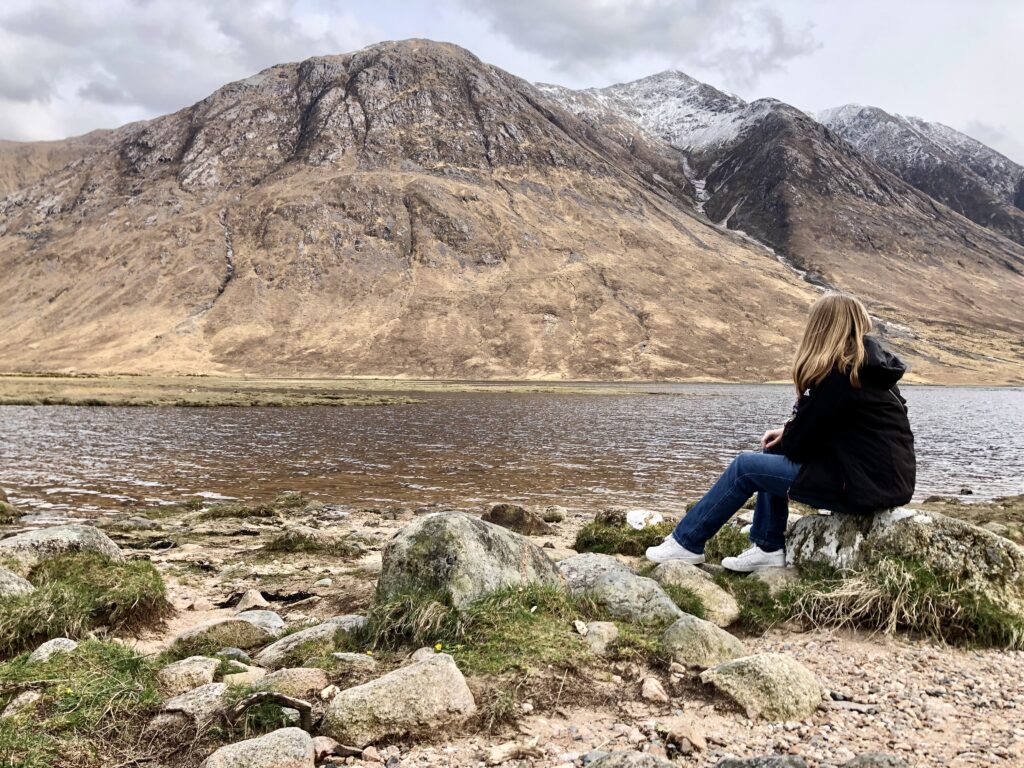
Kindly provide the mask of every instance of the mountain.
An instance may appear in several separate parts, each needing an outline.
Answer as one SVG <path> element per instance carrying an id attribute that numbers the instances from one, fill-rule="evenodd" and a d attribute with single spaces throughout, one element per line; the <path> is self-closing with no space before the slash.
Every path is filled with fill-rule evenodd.
<path id="1" fill-rule="evenodd" d="M 1016 340 L 1024 329 L 1024 247 L 999 233 L 976 224 L 891 173 L 827 127 L 794 107 L 769 98 L 748 102 L 705 85 L 681 73 L 669 71 L 630 83 L 576 92 L 545 86 L 539 86 L 583 120 L 599 127 L 615 115 L 634 122 L 671 145 L 683 157 L 699 196 L 701 211 L 720 225 L 744 232 L 775 250 L 815 283 L 843 288 L 864 297 L 878 315 L 895 321 L 888 328 L 895 341 L 901 336 L 918 344 L 924 337 L 945 348 L 960 347 L 957 357 L 995 356 L 1019 366 L 1020 346 Z M 966 361 L 946 360 L 949 365 L 974 365 Z"/>
<path id="2" fill-rule="evenodd" d="M 17 188 L 0 202 L 0 363 L 6 369 L 460 378 L 687 379 L 782 379 L 808 306 L 823 283 L 862 294 L 891 344 L 910 359 L 918 379 L 955 382 L 1024 381 L 1024 248 L 948 209 L 883 168 L 824 126 L 781 101 L 746 102 L 674 72 L 594 92 L 534 86 L 452 45 L 410 39 L 273 67 L 173 114 L 109 131 L 60 158 L 9 172 Z"/>
<path id="3" fill-rule="evenodd" d="M 825 125 L 874 161 L 913 186 L 975 222 L 1024 245 L 1024 168 L 989 147 L 945 125 L 888 113 L 878 108 L 850 104 L 819 113 L 816 117 Z"/>
<path id="4" fill-rule="evenodd" d="M 763 249 L 712 225 L 693 212 L 693 189 L 671 149 L 628 125 L 615 139 L 577 120 L 528 84 L 451 45 L 407 40 L 270 68 L 172 115 L 114 130 L 103 145 L 0 201 L 0 356 L 6 369 L 224 372 L 300 375 L 395 375 L 472 378 L 758 378 L 781 375 L 813 290 Z"/>

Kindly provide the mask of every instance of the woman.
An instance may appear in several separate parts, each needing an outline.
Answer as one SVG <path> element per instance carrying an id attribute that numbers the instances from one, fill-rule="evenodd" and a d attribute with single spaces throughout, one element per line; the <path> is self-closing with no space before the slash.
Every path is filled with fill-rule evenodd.
<path id="1" fill-rule="evenodd" d="M 916 468 L 913 438 L 904 401 L 896 385 L 906 366 L 866 333 L 871 330 L 870 318 L 861 302 L 848 294 L 829 293 L 813 304 L 803 337 L 794 360 L 792 374 L 798 397 L 792 416 L 783 428 L 767 431 L 761 439 L 762 452 L 743 452 L 733 461 L 713 487 L 685 516 L 662 544 L 647 549 L 646 557 L 653 562 L 678 560 L 695 565 L 704 562 L 704 544 L 735 514 L 754 492 L 758 493 L 750 535 L 753 546 L 738 556 L 724 558 L 721 565 L 730 570 L 744 572 L 785 565 L 784 539 L 790 499 L 836 512 L 864 515 L 907 503 L 913 494 Z"/>

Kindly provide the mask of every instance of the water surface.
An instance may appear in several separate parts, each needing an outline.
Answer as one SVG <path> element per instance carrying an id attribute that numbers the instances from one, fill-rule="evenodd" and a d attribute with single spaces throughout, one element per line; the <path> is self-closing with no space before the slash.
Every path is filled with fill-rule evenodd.
<path id="1" fill-rule="evenodd" d="M 647 385 L 636 389 L 660 394 L 482 393 L 415 393 L 424 403 L 392 407 L 220 408 L 0 407 L 0 481 L 21 508 L 46 516 L 87 516 L 101 510 L 196 497 L 266 499 L 286 490 L 302 491 L 323 499 L 361 506 L 413 506 L 433 502 L 469 507 L 504 499 L 591 509 L 614 505 L 645 506 L 676 514 L 707 487 L 738 450 L 755 448 L 762 430 L 783 423 L 793 402 L 790 387 L 765 385 Z M 905 387 L 919 450 L 918 497 L 972 488 L 976 499 L 1024 492 L 1024 389 Z"/>

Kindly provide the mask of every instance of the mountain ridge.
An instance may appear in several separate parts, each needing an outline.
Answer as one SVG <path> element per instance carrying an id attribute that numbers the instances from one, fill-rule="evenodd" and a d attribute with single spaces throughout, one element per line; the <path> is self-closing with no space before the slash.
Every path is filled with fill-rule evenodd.
<path id="1" fill-rule="evenodd" d="M 0 359 L 6 369 L 444 377 L 448 378 L 756 380 L 781 379 L 815 289 L 805 278 L 862 293 L 890 343 L 910 358 L 920 379 L 961 382 L 1022 380 L 1022 280 L 1013 270 L 1024 250 L 935 204 L 798 110 L 770 99 L 737 106 L 731 94 L 684 83 L 727 120 L 744 109 L 739 131 L 684 151 L 672 146 L 672 121 L 664 114 L 661 134 L 594 96 L 571 97 L 601 107 L 600 115 L 573 112 L 568 89 L 531 85 L 453 45 L 414 40 L 377 44 L 355 52 L 270 67 L 171 115 L 116 129 L 61 168 L 47 172 L 0 201 L 0 303 Z"/>

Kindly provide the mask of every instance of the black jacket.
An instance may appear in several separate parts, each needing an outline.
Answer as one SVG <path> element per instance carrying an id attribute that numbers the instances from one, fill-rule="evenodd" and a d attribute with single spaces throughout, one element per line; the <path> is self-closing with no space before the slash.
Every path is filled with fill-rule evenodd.
<path id="1" fill-rule="evenodd" d="M 847 374 L 834 370 L 800 397 L 776 450 L 802 466 L 790 490 L 790 498 L 820 508 L 855 514 L 866 514 L 910 502 L 915 487 L 916 465 L 913 435 L 908 421 L 906 404 L 896 385 L 906 369 L 903 363 L 871 337 L 864 336 L 865 360 L 859 372 L 861 389 L 854 389 Z"/>

